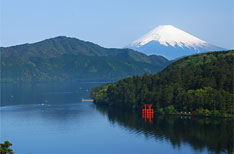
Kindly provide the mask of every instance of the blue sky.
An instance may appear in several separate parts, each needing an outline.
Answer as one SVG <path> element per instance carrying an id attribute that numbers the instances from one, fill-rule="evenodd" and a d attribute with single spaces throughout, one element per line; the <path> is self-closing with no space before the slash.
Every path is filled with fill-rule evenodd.
<path id="1" fill-rule="evenodd" d="M 9 46 L 18 44 L 35 42 L 49 38 L 62 35 L 73 37 L 93 42 L 105 47 L 116 47 L 120 48 L 130 43 L 152 29 L 159 25 L 163 25 L 167 24 L 172 25 L 201 39 L 218 46 L 226 48 L 234 48 L 233 38 L 234 34 L 233 29 L 233 0 L 16 0 L 0 0 L 1 17 L 0 22 L 0 46 Z"/>

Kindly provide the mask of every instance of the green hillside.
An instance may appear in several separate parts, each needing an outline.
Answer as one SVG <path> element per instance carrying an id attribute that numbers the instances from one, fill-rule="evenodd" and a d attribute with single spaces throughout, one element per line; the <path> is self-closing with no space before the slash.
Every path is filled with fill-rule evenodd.
<path id="1" fill-rule="evenodd" d="M 171 62 L 161 56 L 146 56 L 146 55 L 136 51 L 128 49 L 112 49 L 104 48 L 93 43 L 79 40 L 79 39 L 61 36 L 58 37 L 31 44 L 26 44 L 9 47 L 0 47 L 1 55 L 1 81 L 53 81 L 76 80 L 117 80 L 125 77 L 142 74 L 146 72 L 151 73 L 155 73 L 161 70 Z"/>
<path id="2" fill-rule="evenodd" d="M 137 76 L 126 78 L 115 83 L 103 85 L 92 90 L 91 95 L 97 104 L 104 104 L 114 106 L 119 106 L 142 109 L 144 104 L 152 104 L 156 111 L 160 113 L 178 114 L 179 113 L 192 113 L 202 115 L 225 116 L 231 115 L 233 110 L 233 66 L 234 50 L 218 52 L 213 52 L 190 56 L 177 60 L 166 68 L 161 72 L 154 75 L 150 74 L 145 74 L 142 76 Z"/>

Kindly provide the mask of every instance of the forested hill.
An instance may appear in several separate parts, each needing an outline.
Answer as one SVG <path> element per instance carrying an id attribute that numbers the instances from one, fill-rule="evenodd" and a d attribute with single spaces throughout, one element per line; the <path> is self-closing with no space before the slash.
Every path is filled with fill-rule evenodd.
<path id="1" fill-rule="evenodd" d="M 161 56 L 147 56 L 139 52 L 129 49 L 123 49 L 105 48 L 90 42 L 86 42 L 75 38 L 71 38 L 63 36 L 60 36 L 35 43 L 19 45 L 10 47 L 0 47 L 1 57 L 1 81 L 50 81 L 73 80 L 117 80 L 125 77 L 142 74 L 146 72 L 151 73 L 155 73 L 161 70 L 171 62 Z"/>
<path id="2" fill-rule="evenodd" d="M 142 76 L 137 76 L 126 78 L 115 83 L 103 85 L 92 90 L 91 95 L 97 104 L 105 104 L 113 106 L 120 106 L 143 109 L 143 104 L 152 104 L 156 111 L 162 113 L 171 113 L 192 112 L 198 114 L 222 116 L 227 116 L 232 114 L 233 108 L 233 68 L 234 50 L 218 52 L 213 52 L 190 56 L 181 59 L 170 65 L 161 72 L 154 75 L 149 74 L 145 74 Z"/>

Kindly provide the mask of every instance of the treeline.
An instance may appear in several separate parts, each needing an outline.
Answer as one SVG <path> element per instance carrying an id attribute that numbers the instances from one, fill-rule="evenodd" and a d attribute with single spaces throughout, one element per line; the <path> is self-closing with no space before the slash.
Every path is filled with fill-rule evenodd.
<path id="1" fill-rule="evenodd" d="M 114 83 L 103 85 L 92 90 L 91 95 L 97 104 L 106 104 L 114 106 L 119 106 L 139 109 L 143 108 L 143 104 L 152 104 L 156 111 L 162 113 L 176 114 L 181 113 L 190 113 L 202 115 L 224 116 L 231 116 L 233 109 L 233 66 L 234 50 L 229 50 L 231 51 L 214 52 L 191 56 L 186 57 L 179 60 L 170 65 L 160 73 L 154 75 L 150 74 L 145 74 L 142 76 L 136 76 L 124 79 Z"/>

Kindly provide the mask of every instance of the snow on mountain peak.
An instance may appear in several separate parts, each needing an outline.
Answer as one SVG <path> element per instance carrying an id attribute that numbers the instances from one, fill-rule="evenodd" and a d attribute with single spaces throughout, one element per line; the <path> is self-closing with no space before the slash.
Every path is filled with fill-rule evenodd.
<path id="1" fill-rule="evenodd" d="M 183 48 L 183 46 L 190 47 L 200 47 L 204 45 L 208 44 L 208 43 L 193 36 L 171 25 L 160 25 L 162 26 L 158 26 L 154 29 L 137 40 L 130 44 L 130 46 L 140 47 L 152 41 L 156 41 L 160 43 L 162 45 L 167 46 L 169 45 L 175 47 L 175 45 L 179 45 L 178 46 Z"/>

